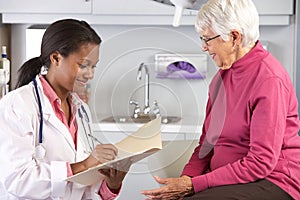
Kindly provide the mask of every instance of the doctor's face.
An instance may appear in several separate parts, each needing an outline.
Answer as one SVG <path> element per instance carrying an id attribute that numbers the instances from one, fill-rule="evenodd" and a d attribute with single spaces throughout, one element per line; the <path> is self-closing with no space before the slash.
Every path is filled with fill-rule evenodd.
<path id="1" fill-rule="evenodd" d="M 87 83 L 88 80 L 93 78 L 94 70 L 95 66 L 98 61 L 99 57 L 99 45 L 93 44 L 85 44 L 80 47 L 78 51 L 70 54 L 66 57 L 62 57 L 59 62 L 56 72 L 56 77 L 59 82 L 59 85 L 64 88 L 68 91 L 73 91 L 75 86 L 78 87 L 84 87 Z"/>
<path id="2" fill-rule="evenodd" d="M 99 45 L 93 45 L 91 46 L 85 46 L 81 49 L 82 55 L 78 57 L 77 62 L 77 66 L 79 66 L 75 80 L 74 84 L 73 91 L 77 93 L 83 101 L 88 102 L 87 85 L 89 80 L 93 79 L 96 66 L 97 63 L 99 59 Z"/>

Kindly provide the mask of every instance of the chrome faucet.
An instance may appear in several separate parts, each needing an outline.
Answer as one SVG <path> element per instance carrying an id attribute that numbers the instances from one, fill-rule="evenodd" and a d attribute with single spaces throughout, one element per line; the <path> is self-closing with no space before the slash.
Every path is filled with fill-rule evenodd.
<path id="1" fill-rule="evenodd" d="M 137 101 L 131 100 L 129 102 L 130 105 L 135 105 L 134 111 L 133 118 L 137 119 L 139 117 L 140 111 L 141 113 L 140 107 Z"/>
<path id="2" fill-rule="evenodd" d="M 155 115 L 155 117 L 159 117 L 160 115 L 160 110 L 157 101 L 154 101 L 154 104 L 152 109 L 150 108 L 149 103 L 149 72 L 147 66 L 143 63 L 141 63 L 138 69 L 137 79 L 138 81 L 141 80 L 142 76 L 142 70 L 144 67 L 145 73 L 145 90 L 144 105 L 145 103 L 142 113 L 138 102 L 134 100 L 130 100 L 129 103 L 130 105 L 134 105 L 135 106 L 133 116 L 134 119 L 136 119 L 142 116 L 150 116 Z M 151 110 L 151 114 L 150 112 Z"/>
<path id="3" fill-rule="evenodd" d="M 138 69 L 137 79 L 138 81 L 141 80 L 142 76 L 142 70 L 144 67 L 145 71 L 145 89 L 144 104 L 145 104 L 144 106 L 143 113 L 145 114 L 149 114 L 150 110 L 149 101 L 149 72 L 147 66 L 143 63 L 141 63 Z"/>

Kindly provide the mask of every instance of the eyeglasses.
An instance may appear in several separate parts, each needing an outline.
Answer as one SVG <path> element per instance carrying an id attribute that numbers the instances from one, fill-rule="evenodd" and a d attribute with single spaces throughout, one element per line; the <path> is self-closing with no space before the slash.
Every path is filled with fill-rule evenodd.
<path id="1" fill-rule="evenodd" d="M 202 41 L 202 45 L 206 47 L 209 46 L 208 42 L 217 38 L 221 36 L 222 35 L 219 35 L 209 38 L 206 39 L 200 36 L 200 40 Z"/>

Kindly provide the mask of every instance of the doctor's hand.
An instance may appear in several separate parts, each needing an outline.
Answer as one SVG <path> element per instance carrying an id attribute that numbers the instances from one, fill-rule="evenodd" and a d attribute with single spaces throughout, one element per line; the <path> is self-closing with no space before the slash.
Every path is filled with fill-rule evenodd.
<path id="1" fill-rule="evenodd" d="M 151 190 L 145 190 L 140 193 L 144 194 L 148 198 L 146 199 L 159 200 L 174 200 L 183 199 L 185 196 L 193 194 L 194 192 L 191 178 L 187 176 L 183 176 L 179 178 L 160 178 L 156 176 L 155 175 L 155 180 L 160 184 L 161 184 L 165 185 L 160 188 Z"/>
<path id="2" fill-rule="evenodd" d="M 99 164 L 107 162 L 115 159 L 117 155 L 118 151 L 118 150 L 114 145 L 110 144 L 98 144 L 88 158 L 92 157 L 91 158 L 91 160 L 97 159 L 96 160 L 98 163 L 95 164 Z"/>
<path id="3" fill-rule="evenodd" d="M 118 193 L 121 187 L 123 179 L 124 179 L 126 175 L 129 170 L 132 163 L 130 159 L 126 159 L 116 163 L 110 166 L 110 168 L 104 169 L 100 169 L 99 172 L 105 176 L 105 180 L 108 187 L 114 194 Z"/>
<path id="4" fill-rule="evenodd" d="M 116 158 L 118 151 L 116 147 L 114 145 L 110 144 L 98 144 L 90 155 L 84 160 L 80 162 L 71 164 L 72 173 L 75 174 L 88 169 L 94 166 L 110 161 Z"/>

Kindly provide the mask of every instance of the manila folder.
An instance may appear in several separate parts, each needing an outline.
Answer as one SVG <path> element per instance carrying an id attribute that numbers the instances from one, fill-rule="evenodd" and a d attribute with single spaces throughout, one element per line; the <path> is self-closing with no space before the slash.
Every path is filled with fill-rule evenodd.
<path id="1" fill-rule="evenodd" d="M 159 117 L 145 124 L 141 127 L 135 132 L 119 142 L 115 144 L 118 150 L 118 154 L 116 159 L 96 166 L 88 169 L 72 176 L 66 179 L 68 181 L 79 183 L 83 185 L 90 185 L 100 181 L 104 177 L 98 170 L 107 168 L 114 167 L 119 170 L 123 171 L 127 171 L 127 169 L 122 170 L 122 166 L 128 166 L 128 163 L 134 163 L 145 158 L 162 149 L 161 130 L 161 118 Z"/>

